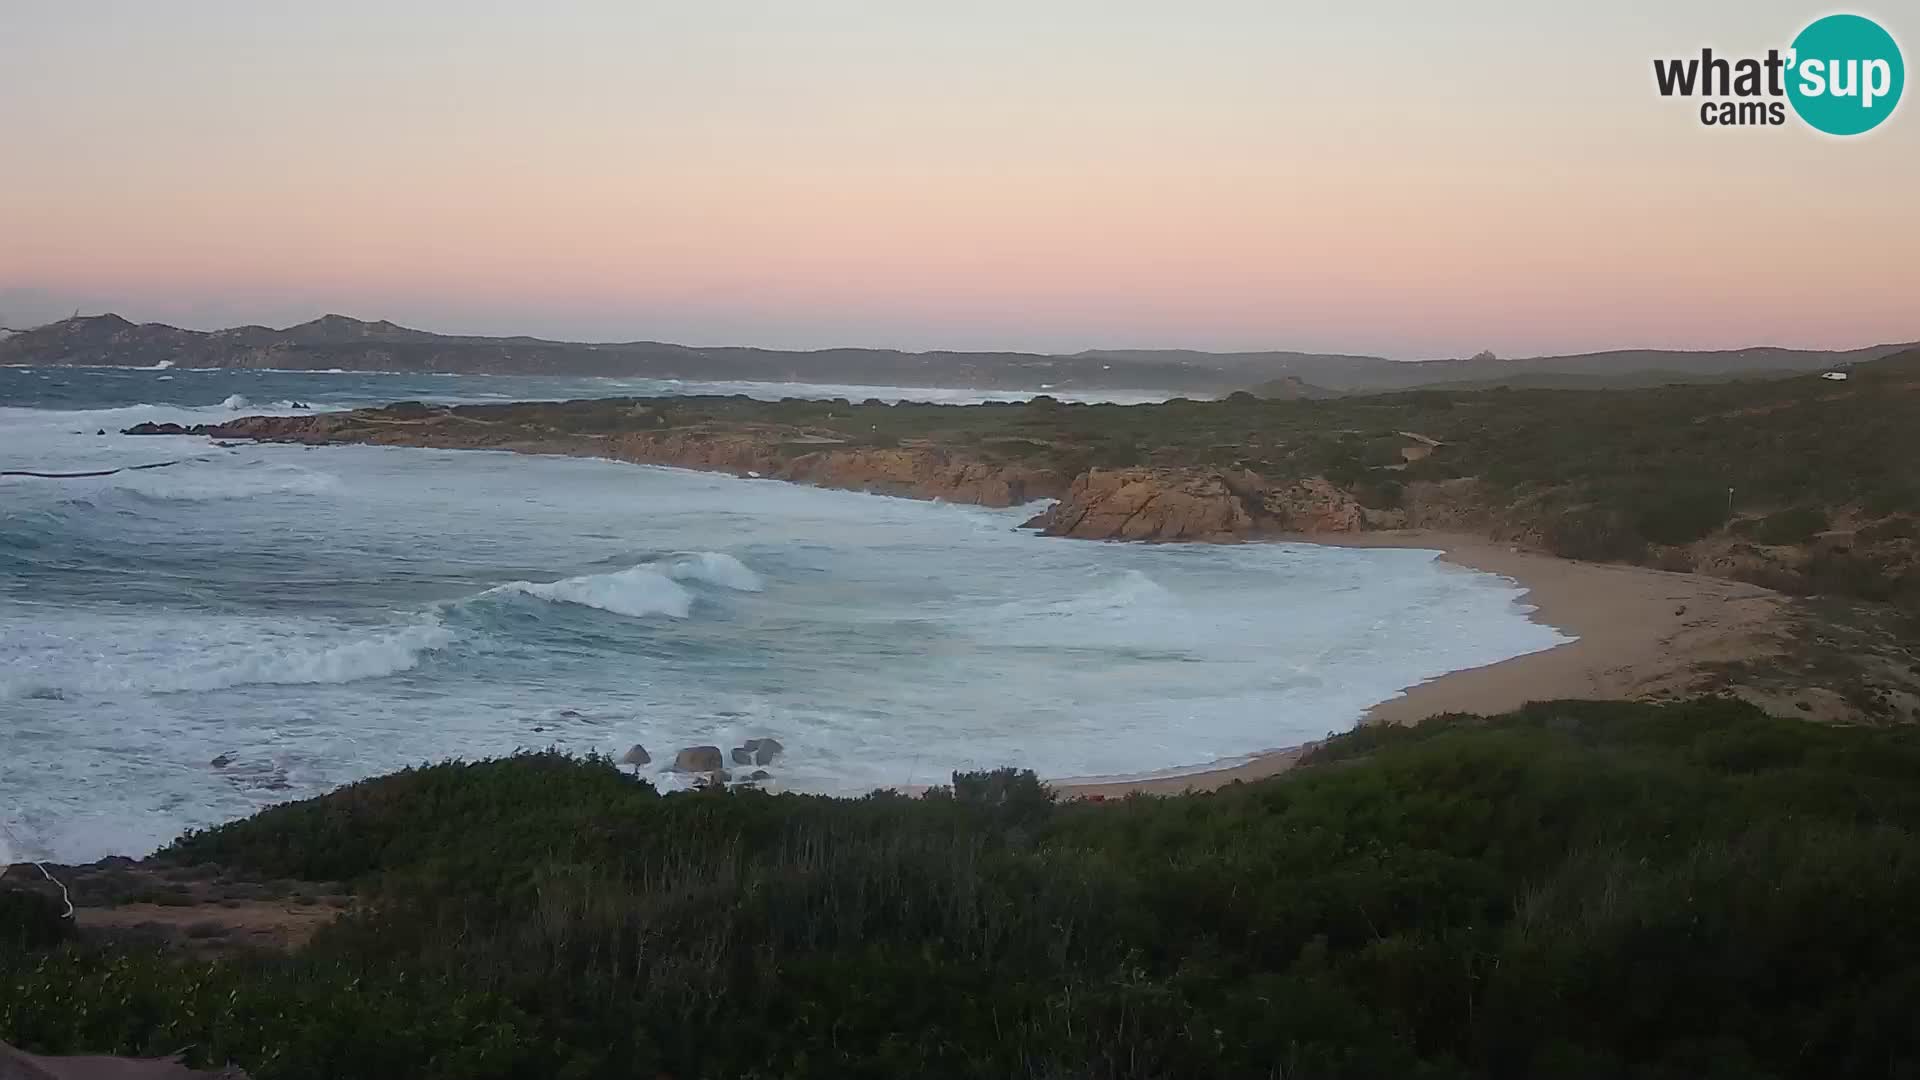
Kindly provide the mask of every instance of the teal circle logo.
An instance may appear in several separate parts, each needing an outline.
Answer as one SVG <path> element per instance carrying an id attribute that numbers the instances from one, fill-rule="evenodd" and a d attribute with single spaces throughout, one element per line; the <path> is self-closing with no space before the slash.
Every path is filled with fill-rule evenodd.
<path id="1" fill-rule="evenodd" d="M 1811 127 L 1831 135 L 1848 136 L 1865 133 L 1885 121 L 1897 106 L 1904 87 L 1904 62 L 1896 41 L 1880 24 L 1859 15 L 1835 14 L 1813 21 L 1793 40 L 1786 93 L 1796 113 Z"/>

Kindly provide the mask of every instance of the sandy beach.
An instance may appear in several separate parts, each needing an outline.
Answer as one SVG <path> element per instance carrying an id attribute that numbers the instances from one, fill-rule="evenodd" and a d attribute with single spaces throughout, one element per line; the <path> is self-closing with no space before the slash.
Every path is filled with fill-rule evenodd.
<path id="1" fill-rule="evenodd" d="M 1504 576 L 1527 588 L 1522 602 L 1534 608 L 1532 618 L 1578 638 L 1553 649 L 1448 674 L 1413 687 L 1369 710 L 1361 723 L 1411 723 L 1446 712 L 1495 713 L 1533 701 L 1561 698 L 1652 698 L 1683 695 L 1697 688 L 1700 665 L 1772 651 L 1768 639 L 1777 632 L 1783 596 L 1767 589 L 1723 579 L 1630 566 L 1566 560 L 1477 537 L 1424 531 L 1386 531 L 1338 536 L 1291 537 L 1286 540 L 1342 546 L 1436 549 L 1446 563 Z M 1172 794 L 1274 775 L 1292 767 L 1313 744 L 1275 749 L 1238 764 L 1146 778 L 1067 778 L 1052 784 L 1065 797 L 1121 797 L 1131 793 Z"/>

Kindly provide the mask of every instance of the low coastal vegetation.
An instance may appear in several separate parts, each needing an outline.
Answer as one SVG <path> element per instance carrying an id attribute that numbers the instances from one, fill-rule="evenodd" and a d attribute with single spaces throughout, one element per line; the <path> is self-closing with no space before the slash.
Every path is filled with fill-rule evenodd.
<path id="1" fill-rule="evenodd" d="M 1740 702 L 1709 698 L 1668 705 L 1553 701 L 1497 717 L 1449 716 L 1410 728 L 1368 727 L 1326 741 L 1293 773 L 1204 795 L 1059 803 L 1026 772 L 968 774 L 920 799 L 885 793 L 854 800 L 722 790 L 662 796 L 605 760 L 545 753 L 410 769 L 180 839 L 153 861 L 180 874 L 349 883 L 348 911 L 293 952 L 147 946 L 94 937 L 67 942 L 40 900 L 0 893 L 0 1038 L 38 1052 L 189 1052 L 189 1061 L 240 1064 L 256 1077 L 932 1076 L 1027 1077 L 1892 1077 L 1920 1072 L 1920 730 L 1831 727 L 1771 718 Z"/>
<path id="2" fill-rule="evenodd" d="M 1843 596 L 1902 608 L 1912 636 L 1920 636 L 1920 365 L 1920 350 L 1856 365 L 1844 382 L 1815 376 L 1617 391 L 1440 389 L 1325 400 L 1266 400 L 1241 392 L 1219 401 L 1176 400 L 1152 405 L 1075 405 L 1052 400 L 968 406 L 702 397 L 432 407 L 416 401 L 352 414 L 243 420 L 202 429 L 214 436 L 512 449 L 605 456 L 774 476 L 820 484 L 995 504 L 1059 497 L 1070 506 L 1055 520 L 1063 534 L 1142 539 L 1234 539 L 1273 533 L 1420 527 L 1478 534 L 1572 558 L 1626 562 L 1735 578 L 1793 593 Z"/>

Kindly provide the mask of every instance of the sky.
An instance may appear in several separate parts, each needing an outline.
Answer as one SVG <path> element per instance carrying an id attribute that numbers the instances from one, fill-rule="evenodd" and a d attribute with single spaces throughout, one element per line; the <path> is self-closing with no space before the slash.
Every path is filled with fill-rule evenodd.
<path id="1" fill-rule="evenodd" d="M 1612 348 L 1850 347 L 1920 338 L 1920 99 L 1867 136 L 1838 140 L 1801 127 L 1702 127 L 1696 103 L 1657 95 L 1652 59 L 1780 49 L 1826 8 L 1776 0 L 1570 5 L 1521 1 L 966 0 L 258 4 L 0 0 L 0 326 L 103 311 L 193 327 L 290 324 L 330 311 L 452 332 L 783 347 L 1300 349 L 1425 358 L 1477 353 L 1523 356 Z M 1869 14 L 1920 56 L 1920 8 L 1884 2 Z"/>

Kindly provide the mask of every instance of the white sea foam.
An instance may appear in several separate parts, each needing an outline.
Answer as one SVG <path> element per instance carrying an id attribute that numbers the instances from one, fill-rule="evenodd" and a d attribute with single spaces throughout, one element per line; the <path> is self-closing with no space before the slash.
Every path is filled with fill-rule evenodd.
<path id="1" fill-rule="evenodd" d="M 237 411 L 249 407 L 250 403 L 245 396 L 238 394 L 231 394 L 220 403 L 223 408 L 230 411 Z"/>
<path id="2" fill-rule="evenodd" d="M 398 627 L 377 629 L 308 626 L 273 620 L 247 619 L 214 620 L 177 628 L 152 618 L 102 612 L 91 616 L 56 616 L 22 624 L 0 624 L 7 655 L 0 664 L 0 700 L 62 700 L 102 695 L 208 692 L 250 685 L 340 684 L 389 676 L 415 669 L 426 655 L 454 643 L 456 633 L 435 618 Z"/>
<path id="3" fill-rule="evenodd" d="M 455 640 L 455 633 L 439 622 L 425 622 L 334 644 L 317 644 L 291 649 L 261 647 L 234 658 L 222 658 L 203 670 L 190 672 L 178 682 L 176 689 L 207 689 L 244 684 L 299 684 L 344 683 L 393 675 L 416 668 L 426 654 L 443 649 Z"/>
<path id="4" fill-rule="evenodd" d="M 198 502 L 244 499 L 275 495 L 318 496 L 334 494 L 341 490 L 339 478 L 329 473 L 288 465 L 271 465 L 248 468 L 227 468 L 218 464 L 189 463 L 169 468 L 122 473 L 114 478 L 113 486 L 153 499 Z"/>
<path id="5" fill-rule="evenodd" d="M 651 567 L 640 566 L 613 573 L 577 576 L 546 583 L 516 581 L 494 588 L 490 593 L 517 593 L 553 602 L 581 605 L 632 618 L 662 615 L 674 618 L 685 618 L 691 613 L 693 594 L 675 581 Z"/>
<path id="6" fill-rule="evenodd" d="M 718 552 L 692 552 L 610 573 L 583 575 L 542 583 L 515 581 L 488 590 L 488 594 L 516 593 L 549 601 L 591 607 L 634 619 L 662 615 L 677 619 L 689 617 L 696 597 L 682 582 L 695 582 L 740 592 L 759 592 L 765 587 L 761 578 L 733 556 Z"/>
<path id="7" fill-rule="evenodd" d="M 764 588 L 763 580 L 734 556 L 725 553 L 705 551 L 677 555 L 653 565 L 673 580 L 702 582 L 728 589 L 745 592 L 761 592 Z"/>

